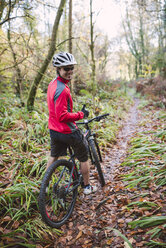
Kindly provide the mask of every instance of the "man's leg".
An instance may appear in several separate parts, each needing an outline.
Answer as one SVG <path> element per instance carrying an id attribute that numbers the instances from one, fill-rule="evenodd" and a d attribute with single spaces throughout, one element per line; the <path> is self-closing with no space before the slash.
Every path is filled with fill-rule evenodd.
<path id="1" fill-rule="evenodd" d="M 84 185 L 88 185 L 89 183 L 89 176 L 90 170 L 89 161 L 88 160 L 85 162 L 81 162 L 81 173 L 83 177 Z"/>
<path id="2" fill-rule="evenodd" d="M 47 168 L 59 158 L 57 157 L 53 157 L 51 155 L 48 161 L 46 169 L 49 169 Z"/>
<path id="3" fill-rule="evenodd" d="M 97 187 L 93 186 L 90 185 L 90 180 L 89 182 L 90 176 L 90 165 L 88 159 L 88 153 L 87 142 L 84 137 L 82 133 L 78 131 L 72 134 L 74 139 L 71 139 L 71 140 L 73 143 L 74 144 L 71 144 L 75 153 L 75 155 L 80 162 L 81 166 L 80 170 L 83 177 L 84 186 L 83 189 L 84 194 L 89 194 L 95 192 L 97 189 Z M 81 161 L 85 161 L 86 162 L 81 162 Z M 74 140 L 74 142 L 72 141 Z"/>
<path id="4" fill-rule="evenodd" d="M 87 195 L 92 193 L 96 191 L 97 191 L 97 187 L 95 186 L 90 185 L 89 179 L 90 169 L 89 162 L 87 161 L 85 162 L 81 162 L 81 172 L 83 177 L 84 187 L 83 191 L 85 195 L 86 194 Z"/>

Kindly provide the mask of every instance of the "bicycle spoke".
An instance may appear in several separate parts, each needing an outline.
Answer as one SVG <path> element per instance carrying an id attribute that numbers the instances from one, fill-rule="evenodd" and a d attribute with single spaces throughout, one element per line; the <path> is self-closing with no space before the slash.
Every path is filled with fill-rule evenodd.
<path id="1" fill-rule="evenodd" d="M 48 176 L 47 183 L 47 184 L 45 188 L 44 187 L 44 192 L 41 193 L 42 194 L 44 193 L 44 200 L 42 200 L 42 201 L 44 205 L 44 211 L 46 214 L 46 216 L 43 212 L 43 207 L 42 210 L 42 216 L 44 216 L 44 220 L 49 222 L 50 219 L 50 221 L 54 223 L 58 223 L 64 220 L 65 221 L 70 215 L 75 203 L 77 193 L 78 181 L 77 177 L 74 174 L 74 167 L 71 168 L 73 169 L 68 168 L 65 164 L 61 163 L 56 165 L 54 169 Z M 49 220 L 47 220 L 48 217 Z M 71 162 L 70 165 L 71 167 Z"/>

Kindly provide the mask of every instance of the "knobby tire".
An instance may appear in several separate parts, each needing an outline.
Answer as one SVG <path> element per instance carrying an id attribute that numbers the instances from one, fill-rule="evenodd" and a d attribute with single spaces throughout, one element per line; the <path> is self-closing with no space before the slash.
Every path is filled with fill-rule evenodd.
<path id="1" fill-rule="evenodd" d="M 54 228 L 58 228 L 65 224 L 70 217 L 73 211 L 77 196 L 78 191 L 78 187 L 74 185 L 78 184 L 78 176 L 75 169 L 71 177 L 71 172 L 73 164 L 67 160 L 61 159 L 63 160 L 58 160 L 51 165 L 47 170 L 45 175 L 42 181 L 40 190 L 39 199 L 39 208 L 43 221 L 50 226 Z M 71 183 L 69 183 L 70 181 L 71 179 Z"/>
<path id="2" fill-rule="evenodd" d="M 94 161 L 94 163 L 97 169 L 100 181 L 102 188 L 105 184 L 105 181 L 103 173 L 101 167 L 100 163 L 100 159 L 99 155 L 97 151 L 97 147 L 94 140 L 90 140 L 89 143 L 90 148 L 92 156 L 92 158 Z"/>

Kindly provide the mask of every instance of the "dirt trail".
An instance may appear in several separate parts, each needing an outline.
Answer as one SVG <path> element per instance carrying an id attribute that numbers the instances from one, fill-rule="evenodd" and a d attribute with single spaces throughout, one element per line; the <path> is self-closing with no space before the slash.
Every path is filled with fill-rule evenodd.
<path id="1" fill-rule="evenodd" d="M 135 103 L 131 108 L 125 121 L 118 135 L 117 140 L 117 144 L 113 146 L 113 148 L 109 150 L 109 152 L 107 156 L 105 156 L 104 160 L 107 161 L 106 164 L 107 168 L 110 168 L 111 172 L 111 174 L 109 170 L 107 174 L 106 172 L 107 178 L 107 179 L 112 181 L 115 175 L 115 171 L 119 168 L 117 166 L 121 163 L 126 155 L 128 142 L 136 131 L 137 124 L 139 119 L 139 112 L 137 108 L 139 103 L 139 99 L 135 99 Z"/>
<path id="2" fill-rule="evenodd" d="M 89 196 L 85 196 L 82 194 L 79 195 L 74 211 L 71 218 L 69 222 L 60 229 L 64 232 L 64 235 L 55 241 L 54 247 L 64 247 L 68 248 L 91 247 L 95 248 L 104 247 L 112 247 L 116 248 L 120 247 L 124 247 L 124 241 L 118 237 L 114 237 L 112 233 L 111 228 L 118 228 L 125 227 L 127 222 L 132 221 L 129 219 L 124 221 L 118 213 L 119 204 L 126 201 L 126 194 L 128 194 L 127 190 L 124 187 L 124 183 L 116 179 L 120 173 L 120 168 L 119 166 L 125 157 L 127 153 L 127 148 L 128 142 L 136 131 L 139 120 L 139 111 L 137 108 L 140 100 L 135 99 L 135 104 L 131 108 L 118 135 L 117 142 L 108 152 L 103 159 L 103 166 L 106 180 L 107 184 L 103 189 L 99 186 L 99 190 L 94 194 Z M 93 181 L 95 177 L 93 171 L 91 179 Z"/>

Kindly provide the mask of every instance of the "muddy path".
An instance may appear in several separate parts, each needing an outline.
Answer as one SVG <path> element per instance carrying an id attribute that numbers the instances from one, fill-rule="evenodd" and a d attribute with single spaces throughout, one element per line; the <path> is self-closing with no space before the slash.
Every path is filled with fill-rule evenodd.
<path id="1" fill-rule="evenodd" d="M 72 216 L 68 223 L 61 228 L 63 235 L 55 240 L 54 247 L 64 247 L 68 248 L 89 247 L 97 248 L 102 247 L 124 247 L 124 241 L 117 236 L 113 235 L 111 228 L 120 229 L 125 234 L 127 231 L 127 223 L 132 220 L 126 214 L 124 220 L 123 212 L 119 210 L 119 206 L 127 204 L 127 200 L 126 195 L 131 193 L 125 189 L 124 184 L 119 178 L 121 171 L 120 165 L 123 161 L 127 154 L 128 143 L 137 130 L 140 119 L 140 116 L 138 108 L 139 100 L 136 99 L 128 114 L 118 135 L 116 144 L 107 152 L 103 158 L 103 166 L 106 182 L 106 186 L 102 189 L 98 183 L 98 192 L 89 196 L 85 196 L 80 193 Z M 96 175 L 92 169 L 91 176 L 91 182 L 97 183 Z"/>

